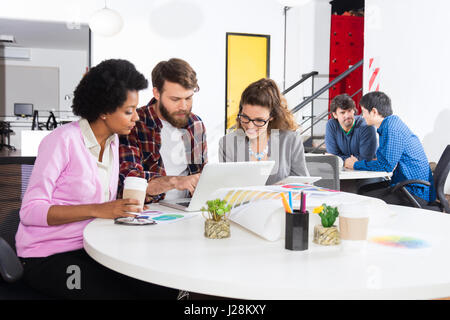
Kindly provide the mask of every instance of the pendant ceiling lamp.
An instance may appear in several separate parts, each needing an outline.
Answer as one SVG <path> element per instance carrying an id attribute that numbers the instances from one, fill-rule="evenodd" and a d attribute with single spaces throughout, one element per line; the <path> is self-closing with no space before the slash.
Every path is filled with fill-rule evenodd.
<path id="1" fill-rule="evenodd" d="M 278 0 L 283 6 L 292 7 L 300 6 L 305 5 L 311 1 L 312 0 Z"/>
<path id="2" fill-rule="evenodd" d="M 121 17 L 117 11 L 107 8 L 105 0 L 105 7 L 100 10 L 95 12 L 91 17 L 89 22 L 89 26 L 93 33 L 103 36 L 112 36 L 118 34 L 121 30 L 123 26 L 123 21 Z"/>

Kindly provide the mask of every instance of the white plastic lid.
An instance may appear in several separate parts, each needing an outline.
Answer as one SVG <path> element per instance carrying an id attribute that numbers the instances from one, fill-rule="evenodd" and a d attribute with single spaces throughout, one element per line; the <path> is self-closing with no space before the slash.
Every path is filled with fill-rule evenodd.
<path id="1" fill-rule="evenodd" d="M 368 204 L 364 201 L 356 201 L 358 202 L 353 202 L 343 203 L 339 205 L 338 206 L 339 216 L 341 217 L 354 218 L 364 218 L 369 217 L 369 209 Z"/>
<path id="2" fill-rule="evenodd" d="M 147 185 L 148 183 L 146 179 L 138 177 L 126 177 L 124 183 L 124 189 L 143 190 L 145 191 L 147 189 Z"/>

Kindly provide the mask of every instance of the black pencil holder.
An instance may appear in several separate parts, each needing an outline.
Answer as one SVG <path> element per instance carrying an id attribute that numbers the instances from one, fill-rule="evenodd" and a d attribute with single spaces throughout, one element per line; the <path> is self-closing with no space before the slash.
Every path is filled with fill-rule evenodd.
<path id="1" fill-rule="evenodd" d="M 300 213 L 300 210 L 294 210 L 294 213 L 286 213 L 285 241 L 285 248 L 290 250 L 299 251 L 308 250 L 309 230 L 309 212 L 304 213 Z"/>

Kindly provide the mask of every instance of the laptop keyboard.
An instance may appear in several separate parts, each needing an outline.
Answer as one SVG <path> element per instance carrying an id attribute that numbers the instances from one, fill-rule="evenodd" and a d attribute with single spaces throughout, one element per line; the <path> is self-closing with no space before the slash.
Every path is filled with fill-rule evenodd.
<path id="1" fill-rule="evenodd" d="M 189 206 L 190 202 L 177 202 L 177 204 L 182 206 L 187 207 Z"/>

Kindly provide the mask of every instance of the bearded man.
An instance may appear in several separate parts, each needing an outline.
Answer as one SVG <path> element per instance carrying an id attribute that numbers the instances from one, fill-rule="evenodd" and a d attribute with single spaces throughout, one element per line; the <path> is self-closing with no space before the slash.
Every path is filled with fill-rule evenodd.
<path id="1" fill-rule="evenodd" d="M 199 90 L 196 73 L 186 61 L 175 58 L 159 62 L 152 71 L 153 97 L 147 105 L 137 109 L 139 119 L 131 133 L 120 137 L 120 167 L 119 196 L 122 192 L 124 179 L 128 176 L 141 177 L 148 181 L 146 203 L 157 202 L 163 199 L 167 200 L 185 198 L 194 192 L 201 172 L 207 161 L 206 131 L 202 119 L 191 112 L 193 103 L 193 95 Z"/>
<path id="2" fill-rule="evenodd" d="M 375 156 L 377 148 L 376 128 L 367 125 L 363 117 L 359 115 L 355 115 L 356 111 L 355 103 L 349 95 L 342 94 L 335 97 L 330 104 L 330 110 L 334 118 L 328 120 L 326 128 L 325 139 L 326 148 L 327 152 L 338 156 L 344 161 L 351 156 L 355 157 L 359 160 L 372 160 Z"/>

